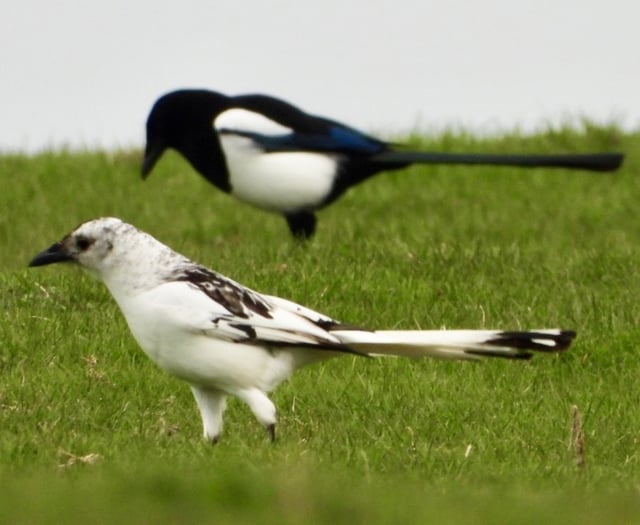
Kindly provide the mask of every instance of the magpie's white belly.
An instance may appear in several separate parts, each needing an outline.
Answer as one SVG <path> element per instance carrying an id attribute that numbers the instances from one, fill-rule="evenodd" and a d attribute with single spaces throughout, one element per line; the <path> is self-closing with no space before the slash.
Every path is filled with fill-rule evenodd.
<path id="1" fill-rule="evenodd" d="M 232 194 L 238 199 L 263 209 L 281 213 L 287 213 L 305 210 L 312 210 L 318 207 L 330 193 L 337 173 L 338 161 L 335 156 L 306 152 L 288 152 L 266 153 L 253 145 L 252 141 L 244 137 L 223 134 L 221 141 L 227 164 Z"/>

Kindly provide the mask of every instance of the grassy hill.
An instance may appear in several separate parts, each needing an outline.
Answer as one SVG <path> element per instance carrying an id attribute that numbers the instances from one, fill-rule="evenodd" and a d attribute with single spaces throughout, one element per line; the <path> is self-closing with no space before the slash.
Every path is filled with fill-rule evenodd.
<path id="1" fill-rule="evenodd" d="M 413 146 L 441 151 L 518 152 L 580 152 L 618 150 L 628 154 L 623 168 L 615 174 L 481 167 L 418 167 L 382 175 L 356 188 L 336 204 L 321 212 L 317 237 L 306 247 L 295 246 L 282 219 L 235 202 L 199 178 L 178 154 L 168 153 L 146 183 L 139 178 L 140 152 L 48 152 L 33 156 L 0 155 L 0 273 L 2 312 L 0 356 L 0 521 L 8 523 L 109 523 L 117 520 L 140 523 L 423 523 L 630 523 L 640 519 L 640 328 L 640 216 L 640 135 L 586 124 L 583 129 L 554 129 L 531 137 L 514 134 L 483 139 L 462 133 L 407 137 Z M 497 361 L 474 363 L 343 358 L 305 369 L 273 394 L 280 416 L 278 442 L 272 446 L 245 406 L 231 400 L 221 442 L 214 447 L 202 441 L 199 415 L 187 386 L 159 371 L 137 348 L 115 304 L 101 285 L 73 267 L 26 269 L 29 259 L 86 219 L 115 214 L 147 231 L 179 251 L 259 291 L 289 298 L 346 321 L 375 328 L 573 328 L 579 332 L 575 347 L 561 356 L 540 356 L 528 363 Z M 570 439 L 574 404 L 582 415 L 586 465 L 579 469 Z"/>

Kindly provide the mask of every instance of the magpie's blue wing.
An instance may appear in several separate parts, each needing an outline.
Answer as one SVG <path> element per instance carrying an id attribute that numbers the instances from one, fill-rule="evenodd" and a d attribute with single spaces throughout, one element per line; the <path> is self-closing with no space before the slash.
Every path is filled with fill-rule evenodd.
<path id="1" fill-rule="evenodd" d="M 240 130 L 225 130 L 226 132 L 249 138 L 267 152 L 314 151 L 319 152 L 334 152 L 338 153 L 372 155 L 386 150 L 386 144 L 370 139 L 365 135 L 343 128 L 332 128 L 327 135 L 299 133 L 291 133 L 279 135 L 270 135 Z"/>
<path id="2" fill-rule="evenodd" d="M 309 114 L 282 100 L 263 95 L 246 95 L 235 97 L 232 107 L 249 112 L 263 120 L 271 121 L 275 126 L 266 133 L 263 125 L 252 126 L 251 119 L 245 119 L 242 123 L 220 128 L 218 132 L 248 137 L 267 152 L 302 151 L 333 152 L 354 155 L 372 155 L 386 151 L 390 148 L 386 143 L 338 122 Z"/>

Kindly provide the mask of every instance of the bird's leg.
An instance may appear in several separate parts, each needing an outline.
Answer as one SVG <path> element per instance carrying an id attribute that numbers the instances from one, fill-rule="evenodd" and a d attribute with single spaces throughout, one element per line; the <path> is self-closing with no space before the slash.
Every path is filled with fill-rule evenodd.
<path id="1" fill-rule="evenodd" d="M 304 241 L 312 237 L 315 232 L 316 226 L 316 217 L 312 212 L 303 211 L 285 215 L 290 231 L 297 240 Z"/>
<path id="2" fill-rule="evenodd" d="M 276 439 L 276 428 L 275 424 L 271 424 L 267 426 L 267 430 L 269 438 L 272 443 L 274 443 Z"/>
<path id="3" fill-rule="evenodd" d="M 201 414 L 203 425 L 204 438 L 215 445 L 219 440 L 220 433 L 223 425 L 223 414 L 226 407 L 226 397 L 224 393 L 216 389 L 212 389 L 194 385 L 190 385 Z"/>
<path id="4" fill-rule="evenodd" d="M 259 422 L 267 428 L 269 437 L 272 443 L 275 439 L 276 409 L 274 405 L 264 392 L 255 388 L 253 389 L 240 390 L 234 393 L 238 398 L 246 403 Z"/>

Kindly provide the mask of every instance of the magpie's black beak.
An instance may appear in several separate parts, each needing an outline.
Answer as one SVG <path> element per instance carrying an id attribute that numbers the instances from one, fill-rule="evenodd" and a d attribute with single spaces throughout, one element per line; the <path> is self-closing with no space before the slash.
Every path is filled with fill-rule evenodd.
<path id="1" fill-rule="evenodd" d="M 34 257 L 29 264 L 29 267 L 43 266 L 56 263 L 72 261 L 73 259 L 62 242 L 58 242 Z"/>
<path id="2" fill-rule="evenodd" d="M 146 179 L 155 165 L 158 160 L 164 152 L 166 148 L 164 144 L 159 142 L 148 142 L 146 147 L 143 161 L 141 171 L 143 179 Z"/>

